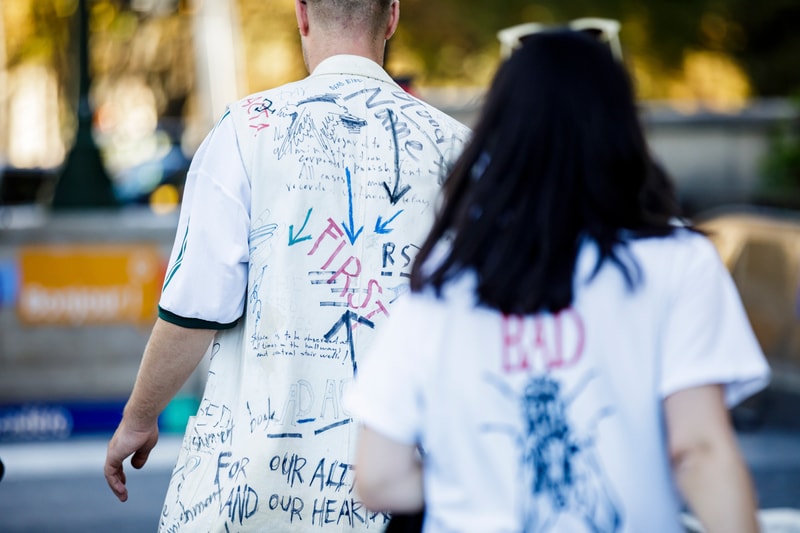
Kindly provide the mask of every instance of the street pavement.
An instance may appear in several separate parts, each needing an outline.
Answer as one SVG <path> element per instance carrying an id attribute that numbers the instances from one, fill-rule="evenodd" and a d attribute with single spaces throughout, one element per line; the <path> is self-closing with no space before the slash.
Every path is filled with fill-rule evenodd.
<path id="1" fill-rule="evenodd" d="M 122 504 L 112 495 L 105 482 L 102 471 L 108 435 L 92 437 L 72 438 L 66 441 L 13 443 L 0 444 L 0 456 L 6 467 L 5 477 L 0 482 L 0 533 L 84 533 L 88 532 L 139 533 L 155 532 L 172 467 L 180 445 L 180 436 L 163 435 L 144 469 L 140 471 L 127 467 L 129 500 Z M 800 527 L 800 429 L 765 427 L 757 430 L 738 433 L 740 445 L 753 474 L 761 507 L 782 520 L 784 525 L 769 528 L 769 533 L 799 533 Z M 792 516 L 785 520 L 787 509 Z"/>
<path id="2" fill-rule="evenodd" d="M 5 533 L 90 533 L 140 533 L 155 532 L 170 475 L 180 446 L 180 436 L 162 435 L 147 464 L 142 470 L 135 470 L 128 463 L 126 470 L 130 498 L 124 503 L 119 502 L 107 486 L 103 474 L 103 466 L 108 436 L 73 438 L 65 441 L 0 444 L 0 458 L 5 464 L 5 475 L 0 484 L 0 532 Z"/>

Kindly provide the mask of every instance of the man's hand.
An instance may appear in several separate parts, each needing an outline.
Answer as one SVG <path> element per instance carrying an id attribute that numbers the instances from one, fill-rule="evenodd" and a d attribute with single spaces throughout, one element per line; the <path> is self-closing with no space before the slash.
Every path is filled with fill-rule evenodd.
<path id="1" fill-rule="evenodd" d="M 109 486 L 120 501 L 125 502 L 129 496 L 126 486 L 126 477 L 123 467 L 123 461 L 132 455 L 131 464 L 134 468 L 139 469 L 145 465 L 151 451 L 156 445 L 158 438 L 158 427 L 157 422 L 147 427 L 133 428 L 123 419 L 110 441 L 108 447 L 104 470 L 105 477 Z"/>
<path id="2" fill-rule="evenodd" d="M 158 439 L 158 416 L 183 385 L 202 359 L 215 335 L 216 330 L 190 329 L 172 324 L 159 318 L 156 322 L 147 344 L 131 395 L 125 407 L 121 423 L 109 443 L 104 471 L 108 486 L 122 502 L 127 500 L 126 478 L 122 462 L 132 455 L 131 465 L 138 469 L 143 467 Z"/>

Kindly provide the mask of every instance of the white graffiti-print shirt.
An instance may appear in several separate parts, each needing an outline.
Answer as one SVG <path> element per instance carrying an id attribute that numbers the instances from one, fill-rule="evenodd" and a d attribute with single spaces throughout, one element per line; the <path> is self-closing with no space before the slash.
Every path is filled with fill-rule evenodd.
<path id="1" fill-rule="evenodd" d="M 197 415 L 190 420 L 165 501 L 159 527 L 161 532 L 308 531 L 382 531 L 388 516 L 367 511 L 353 491 L 353 456 L 356 425 L 341 401 L 359 368 L 360 356 L 391 317 L 396 299 L 406 291 L 411 263 L 431 223 L 442 180 L 470 132 L 466 127 L 404 91 L 375 63 L 357 56 L 335 56 L 324 61 L 304 80 L 250 96 L 231 105 L 196 154 L 188 179 L 179 225 L 160 304 L 160 316 L 179 324 L 220 329 L 212 347 L 208 381 Z"/>

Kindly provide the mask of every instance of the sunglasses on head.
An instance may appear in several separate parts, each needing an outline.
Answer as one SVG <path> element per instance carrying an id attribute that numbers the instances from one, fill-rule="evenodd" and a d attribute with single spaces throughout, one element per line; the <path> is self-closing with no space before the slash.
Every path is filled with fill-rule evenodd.
<path id="1" fill-rule="evenodd" d="M 615 57 L 620 60 L 623 58 L 619 38 L 620 23 L 614 19 L 594 18 L 580 18 L 568 22 L 565 26 L 574 31 L 585 33 L 608 45 Z M 500 30 L 496 35 L 501 44 L 501 57 L 506 58 L 523 43 L 526 38 L 536 33 L 551 29 L 552 25 L 531 22 L 517 25 Z"/>

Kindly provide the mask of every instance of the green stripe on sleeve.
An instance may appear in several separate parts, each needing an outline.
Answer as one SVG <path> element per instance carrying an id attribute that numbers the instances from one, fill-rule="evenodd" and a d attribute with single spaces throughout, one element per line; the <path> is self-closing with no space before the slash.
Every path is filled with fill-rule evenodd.
<path id="1" fill-rule="evenodd" d="M 231 329 L 238 323 L 238 319 L 230 323 L 222 323 L 193 318 L 182 317 L 164 309 L 159 306 L 158 309 L 158 317 L 165 321 L 184 328 L 193 329 L 203 329 L 220 330 Z"/>

